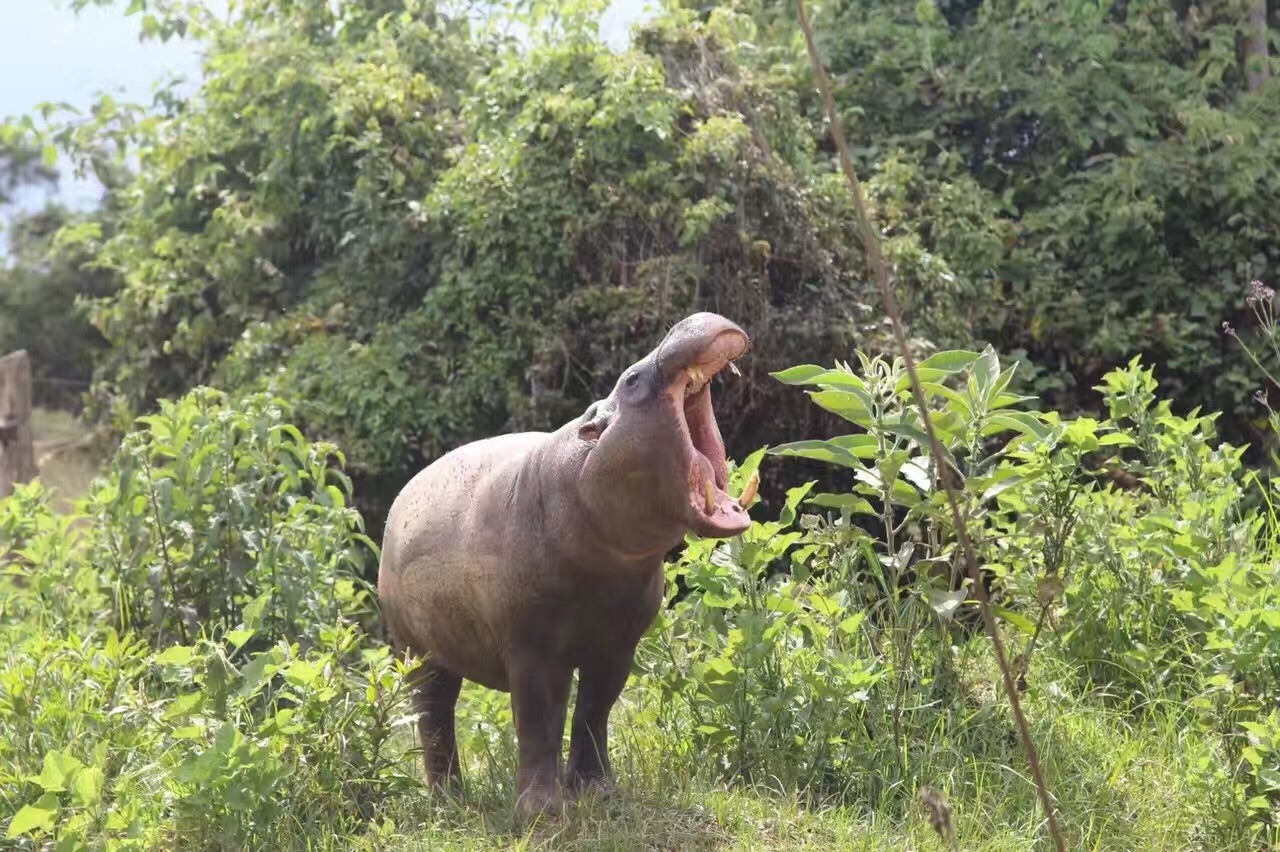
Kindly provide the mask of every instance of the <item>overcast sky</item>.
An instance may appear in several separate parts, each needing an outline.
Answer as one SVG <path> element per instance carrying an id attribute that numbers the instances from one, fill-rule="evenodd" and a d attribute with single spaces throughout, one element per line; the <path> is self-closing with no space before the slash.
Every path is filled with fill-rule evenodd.
<path id="1" fill-rule="evenodd" d="M 123 100 L 149 104 L 155 84 L 176 73 L 194 80 L 199 72 L 199 61 L 194 44 L 179 41 L 138 43 L 136 18 L 123 15 L 123 2 L 111 7 L 90 7 L 77 15 L 70 10 L 68 0 L 0 0 L 0 118 L 31 114 L 41 102 L 66 102 L 80 109 L 89 106 L 100 92 L 109 92 Z M 625 44 L 629 27 L 643 12 L 647 0 L 615 0 L 602 21 L 602 36 L 616 48 Z M 93 203 L 97 198 L 96 187 L 65 174 L 58 193 L 66 202 L 77 206 Z M 26 196 L 24 207 L 39 203 L 42 196 Z"/>

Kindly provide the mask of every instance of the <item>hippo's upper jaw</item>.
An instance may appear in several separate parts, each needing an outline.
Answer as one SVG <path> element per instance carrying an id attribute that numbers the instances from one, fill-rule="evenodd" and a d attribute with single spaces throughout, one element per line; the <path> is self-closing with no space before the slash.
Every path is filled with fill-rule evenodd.
<path id="1" fill-rule="evenodd" d="M 690 526 L 697 535 L 712 537 L 729 537 L 739 534 L 749 527 L 750 519 L 746 509 L 727 493 L 727 470 L 725 449 L 712 406 L 711 379 L 725 367 L 737 372 L 733 362 L 749 349 L 749 338 L 738 326 L 717 315 L 703 314 L 691 317 L 675 327 L 659 350 L 660 368 L 666 382 L 666 396 L 675 411 L 690 462 L 688 474 Z"/>

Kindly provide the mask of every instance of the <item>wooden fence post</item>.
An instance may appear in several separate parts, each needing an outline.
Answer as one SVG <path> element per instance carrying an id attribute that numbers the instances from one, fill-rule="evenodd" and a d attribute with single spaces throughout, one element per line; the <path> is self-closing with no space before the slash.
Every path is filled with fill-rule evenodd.
<path id="1" fill-rule="evenodd" d="M 31 420 L 32 398 L 32 378 L 30 356 L 24 351 L 19 351 L 0 358 L 0 499 L 10 495 L 15 485 L 33 480 L 38 472 L 35 462 Z"/>

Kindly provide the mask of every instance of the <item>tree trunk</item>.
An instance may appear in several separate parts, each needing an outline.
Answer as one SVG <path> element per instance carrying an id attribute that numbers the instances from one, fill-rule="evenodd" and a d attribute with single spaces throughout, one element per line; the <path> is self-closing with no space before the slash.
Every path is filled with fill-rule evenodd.
<path id="1" fill-rule="evenodd" d="M 1251 93 L 1261 87 L 1269 78 L 1267 0 L 1252 0 L 1247 20 L 1244 44 L 1244 64 L 1246 88 Z"/>
<path id="2" fill-rule="evenodd" d="M 0 358 L 0 499 L 10 495 L 15 485 L 33 480 L 38 472 L 35 463 L 31 419 L 32 397 L 32 378 L 30 358 L 24 350 Z"/>

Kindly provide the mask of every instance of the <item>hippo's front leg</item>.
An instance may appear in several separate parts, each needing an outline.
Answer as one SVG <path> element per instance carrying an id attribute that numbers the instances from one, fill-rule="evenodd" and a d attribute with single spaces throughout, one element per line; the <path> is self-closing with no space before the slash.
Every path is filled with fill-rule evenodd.
<path id="1" fill-rule="evenodd" d="M 612 788 L 612 776 L 608 753 L 608 721 L 611 710 L 621 694 L 629 674 L 633 654 L 628 653 L 582 666 L 579 673 L 578 699 L 573 718 L 566 780 L 570 787 L 579 791 L 591 789 L 606 792 Z"/>
<path id="2" fill-rule="evenodd" d="M 561 750 L 572 671 L 542 660 L 527 660 L 513 666 L 510 676 L 511 701 L 518 743 L 517 811 L 526 817 L 562 806 L 560 784 Z"/>

